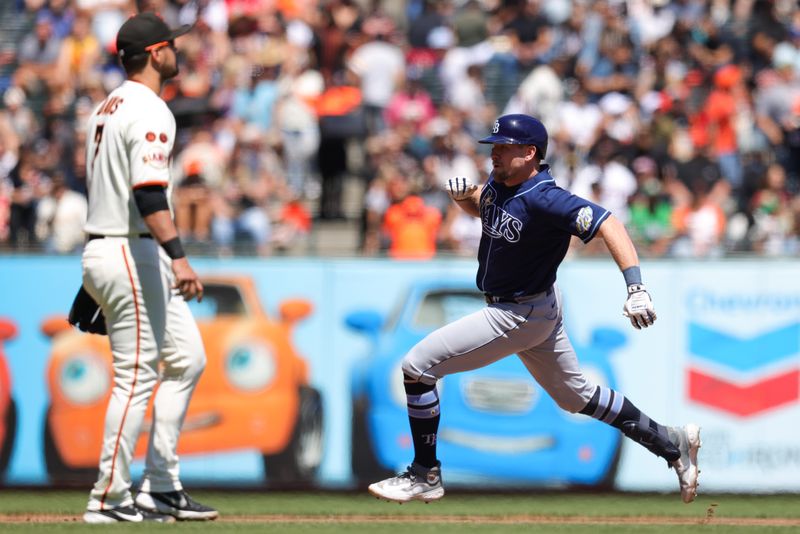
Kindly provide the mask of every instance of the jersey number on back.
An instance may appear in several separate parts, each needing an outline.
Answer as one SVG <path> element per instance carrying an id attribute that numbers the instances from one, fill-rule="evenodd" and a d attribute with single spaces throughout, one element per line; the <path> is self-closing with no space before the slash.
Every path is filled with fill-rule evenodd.
<path id="1" fill-rule="evenodd" d="M 92 167 L 93 169 L 98 155 L 104 127 L 104 124 L 97 124 L 94 137 L 95 149 L 92 161 L 91 169 Z"/>
<path id="2" fill-rule="evenodd" d="M 111 115 L 116 111 L 124 99 L 116 96 L 114 96 L 105 100 L 101 105 L 97 115 Z M 97 124 L 95 131 L 94 139 L 95 145 L 95 149 L 92 161 L 92 168 L 93 168 L 99 152 L 100 143 L 102 139 L 104 124 Z"/>

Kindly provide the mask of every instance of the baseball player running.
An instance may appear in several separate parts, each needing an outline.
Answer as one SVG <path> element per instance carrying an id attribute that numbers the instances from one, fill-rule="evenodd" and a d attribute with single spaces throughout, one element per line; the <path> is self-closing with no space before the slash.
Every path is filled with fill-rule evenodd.
<path id="1" fill-rule="evenodd" d="M 132 17 L 121 26 L 117 38 L 117 50 L 128 79 L 105 99 L 89 118 L 87 133 L 87 173 L 89 212 L 85 229 L 89 237 L 82 256 L 83 286 L 101 308 L 106 320 L 113 357 L 114 384 L 106 415 L 98 479 L 91 492 L 84 520 L 89 523 L 194 520 L 215 519 L 219 512 L 192 500 L 181 486 L 176 445 L 190 398 L 207 360 L 199 331 L 185 300 L 202 297 L 203 287 L 186 258 L 172 218 L 168 199 L 171 181 L 168 165 L 176 131 L 175 118 L 159 95 L 162 83 L 178 73 L 174 39 L 190 30 L 189 26 L 171 30 L 157 15 L 147 12 Z M 144 475 L 135 503 L 131 493 L 130 465 L 149 399 L 159 379 L 159 365 L 162 373 L 155 400 Z"/>
<path id="2" fill-rule="evenodd" d="M 572 234 L 586 242 L 600 235 L 623 274 L 627 287 L 627 298 L 622 311 L 636 329 L 651 327 L 656 318 L 652 300 L 642 283 L 637 253 L 622 223 L 605 209 L 558 187 L 543 161 L 549 140 L 543 123 L 528 115 L 515 114 L 497 118 L 491 135 L 479 141 L 492 145 L 491 158 L 493 170 L 482 189 L 461 178 L 450 179 L 447 188 L 453 200 L 466 212 L 481 219 L 483 228 L 478 255 L 477 287 L 486 294 L 487 307 L 436 330 L 412 348 L 401 362 L 415 456 L 406 473 L 369 485 L 369 491 L 377 497 L 396 502 L 437 500 L 445 495 L 436 450 L 440 408 L 436 382 L 448 374 L 481 368 L 515 352 L 535 379 L 565 411 L 584 414 L 618 428 L 625 435 L 667 461 L 677 474 L 684 503 L 693 502 L 698 484 L 697 452 L 700 446 L 699 426 L 666 427 L 649 418 L 621 393 L 589 382 L 579 367 L 577 357 L 563 326 L 560 291 L 555 283 L 557 268 L 565 256 Z"/>

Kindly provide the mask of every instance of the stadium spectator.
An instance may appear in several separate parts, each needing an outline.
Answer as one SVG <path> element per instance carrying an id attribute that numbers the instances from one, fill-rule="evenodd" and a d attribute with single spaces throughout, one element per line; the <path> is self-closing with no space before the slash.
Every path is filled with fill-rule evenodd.
<path id="1" fill-rule="evenodd" d="M 396 129 L 403 124 L 409 124 L 415 132 L 421 132 L 428 122 L 436 116 L 436 109 L 430 94 L 426 91 L 421 82 L 422 70 L 417 67 L 410 66 L 406 73 L 405 81 L 400 83 L 397 90 L 390 100 L 385 111 L 385 124 L 392 129 Z"/>
<path id="2" fill-rule="evenodd" d="M 405 59 L 402 49 L 391 40 L 395 30 L 394 23 L 387 15 L 374 14 L 365 20 L 362 27 L 366 40 L 354 50 L 347 63 L 348 67 L 358 78 L 363 99 L 362 105 L 365 113 L 367 132 L 372 135 L 381 132 L 385 127 L 383 115 L 405 72 Z"/>
<path id="3" fill-rule="evenodd" d="M 597 196 L 599 203 L 614 213 L 616 217 L 625 222 L 629 220 L 628 207 L 628 199 L 635 191 L 637 186 L 634 174 L 624 163 L 621 156 L 619 143 L 609 137 L 604 137 L 595 146 L 593 151 L 589 156 L 589 164 L 581 169 L 576 175 L 574 180 L 569 186 L 570 190 L 577 195 L 591 199 Z"/>
<path id="4" fill-rule="evenodd" d="M 54 176 L 49 186 L 49 192 L 37 203 L 37 222 L 36 231 L 38 240 L 44 243 L 44 251 L 63 254 L 70 253 L 75 253 L 81 250 L 84 244 L 85 236 L 83 228 L 88 212 L 88 203 L 85 196 L 68 188 L 63 175 L 59 173 Z"/>
<path id="5" fill-rule="evenodd" d="M 408 195 L 399 202 L 389 207 L 384 217 L 383 228 L 389 243 L 388 253 L 390 257 L 397 259 L 428 259 L 433 257 L 437 250 L 437 243 L 442 217 L 438 209 L 426 205 L 421 197 L 414 195 Z"/>
<path id="6" fill-rule="evenodd" d="M 173 208 L 176 228 L 182 240 L 187 243 L 203 242 L 207 241 L 210 235 L 210 229 L 212 217 L 212 210 L 210 200 L 211 192 L 204 174 L 203 164 L 197 160 L 188 160 L 182 178 L 175 189 L 173 197 Z"/>
<path id="7" fill-rule="evenodd" d="M 689 190 L 689 201 L 676 205 L 672 215 L 672 223 L 677 235 L 672 252 L 675 256 L 684 257 L 717 257 L 721 254 L 726 222 L 726 217 L 724 211 L 711 195 L 711 187 L 709 182 L 698 176 L 691 182 Z"/>
<path id="8" fill-rule="evenodd" d="M 630 217 L 629 226 L 631 237 L 637 245 L 638 249 L 651 256 L 663 256 L 668 253 L 671 242 L 674 236 L 674 230 L 672 224 L 672 201 L 657 173 L 657 164 L 653 159 L 647 156 L 640 156 L 633 161 L 632 166 L 636 176 L 637 188 L 629 201 L 630 211 Z"/>
<path id="9" fill-rule="evenodd" d="M 59 79 L 61 84 L 67 85 L 72 81 L 77 81 L 78 84 L 83 85 L 88 76 L 92 75 L 93 71 L 101 56 L 100 44 L 96 38 L 91 32 L 91 20 L 88 14 L 84 12 L 80 12 L 74 15 L 70 32 L 63 39 L 55 66 L 55 77 Z"/>
<path id="10" fill-rule="evenodd" d="M 38 240 L 35 230 L 37 219 L 37 206 L 43 192 L 47 178 L 44 174 L 34 163 L 36 156 L 35 151 L 42 148 L 24 147 L 16 166 L 10 173 L 11 184 L 13 188 L 10 197 L 8 233 L 9 244 L 15 248 L 38 245 Z"/>
<path id="11" fill-rule="evenodd" d="M 21 41 L 17 57 L 19 65 L 18 76 L 27 82 L 25 89 L 37 92 L 43 90 L 37 85 L 45 83 L 55 85 L 58 80 L 52 75 L 61 53 L 62 38 L 57 37 L 54 33 L 52 16 L 47 11 L 40 11 L 37 15 L 34 30 Z"/>
<path id="12" fill-rule="evenodd" d="M 756 251 L 772 256 L 789 254 L 793 253 L 793 243 L 791 239 L 795 223 L 795 216 L 793 212 L 791 195 L 786 189 L 786 173 L 784 167 L 774 162 L 767 169 L 763 181 L 762 187 L 753 195 L 750 208 L 753 221 L 752 236 L 753 246 Z"/>
<path id="13" fill-rule="evenodd" d="M 788 42 L 782 42 L 774 48 L 772 60 L 773 70 L 764 72 L 758 80 L 759 84 L 755 98 L 756 111 L 758 125 L 776 151 L 776 157 L 786 170 L 789 189 L 794 193 L 800 192 L 800 77 L 798 77 L 798 61 L 800 57 L 796 48 Z"/>

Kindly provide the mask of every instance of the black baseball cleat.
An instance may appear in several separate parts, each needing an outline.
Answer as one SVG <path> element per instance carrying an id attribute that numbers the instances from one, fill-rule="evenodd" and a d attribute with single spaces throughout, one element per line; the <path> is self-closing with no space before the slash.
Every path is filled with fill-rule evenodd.
<path id="1" fill-rule="evenodd" d="M 210 507 L 194 501 L 184 489 L 179 491 L 163 492 L 139 492 L 135 500 L 137 506 L 141 509 L 156 513 L 167 514 L 179 520 L 194 520 L 199 521 L 216 519 L 219 515 L 218 511 Z"/>
<path id="2" fill-rule="evenodd" d="M 114 507 L 106 510 L 88 510 L 84 513 L 83 518 L 84 522 L 94 524 L 103 524 L 123 522 L 149 522 L 174 523 L 176 520 L 174 516 L 148 510 L 141 509 L 134 505 Z"/>

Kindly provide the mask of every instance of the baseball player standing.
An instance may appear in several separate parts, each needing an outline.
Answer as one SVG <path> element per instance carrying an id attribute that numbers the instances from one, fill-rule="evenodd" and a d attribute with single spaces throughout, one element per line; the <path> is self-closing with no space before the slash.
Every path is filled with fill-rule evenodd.
<path id="1" fill-rule="evenodd" d="M 625 435 L 667 461 L 677 474 L 684 503 L 695 500 L 698 474 L 697 453 L 700 446 L 699 426 L 666 427 L 649 418 L 619 392 L 591 383 L 583 373 L 563 325 L 560 292 L 555 283 L 557 268 L 565 256 L 572 234 L 587 242 L 600 235 L 625 278 L 628 296 L 622 312 L 638 330 L 652 325 L 656 318 L 653 303 L 641 280 L 637 253 L 622 223 L 605 209 L 558 187 L 543 161 L 549 138 L 541 121 L 527 115 L 515 114 L 498 117 L 491 135 L 479 141 L 492 145 L 491 158 L 493 170 L 482 189 L 461 178 L 450 179 L 448 189 L 452 198 L 465 212 L 481 219 L 483 228 L 478 255 L 477 287 L 486 294 L 488 307 L 436 330 L 411 349 L 402 362 L 409 417 L 415 457 L 405 473 L 370 485 L 368 490 L 375 496 L 392 501 L 435 500 L 445 495 L 436 448 L 440 409 L 436 381 L 449 374 L 481 368 L 515 352 L 535 379 L 565 411 L 587 415 L 620 429 Z"/>
<path id="2" fill-rule="evenodd" d="M 202 298 L 203 286 L 186 258 L 172 218 L 169 202 L 171 180 L 168 166 L 176 132 L 175 118 L 159 95 L 162 83 L 178 73 L 174 39 L 190 30 L 189 25 L 172 30 L 154 13 L 147 12 L 131 17 L 119 29 L 116 45 L 128 79 L 102 102 L 89 119 L 87 133 L 87 175 L 89 210 L 85 230 L 89 236 L 82 255 L 83 287 L 100 306 L 105 317 L 113 356 L 114 385 L 106 415 L 98 480 L 92 489 L 84 519 L 87 523 L 139 522 L 147 520 L 215 519 L 219 512 L 192 500 L 181 486 L 176 445 L 190 398 L 207 360 L 201 338 L 186 300 Z M 163 369 L 154 403 L 153 418 L 143 480 L 134 503 L 131 492 L 130 464 L 149 400 L 159 379 L 159 364 Z"/>

